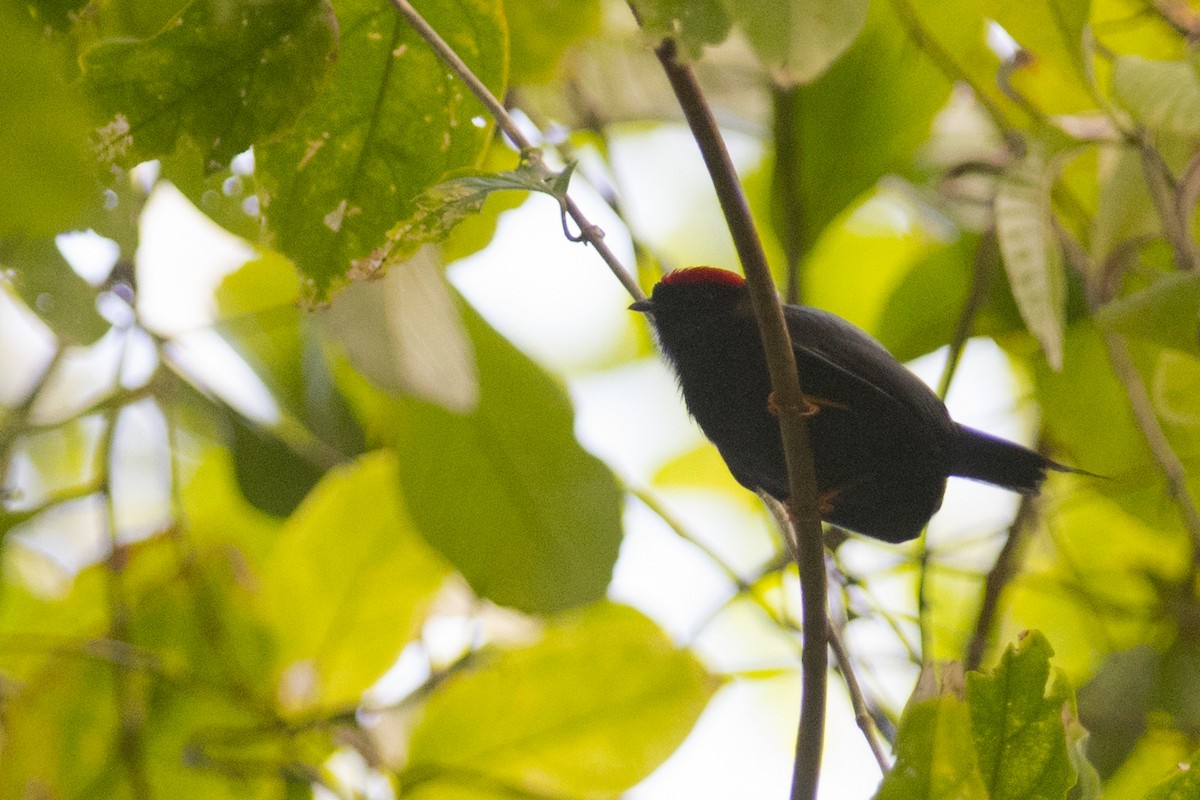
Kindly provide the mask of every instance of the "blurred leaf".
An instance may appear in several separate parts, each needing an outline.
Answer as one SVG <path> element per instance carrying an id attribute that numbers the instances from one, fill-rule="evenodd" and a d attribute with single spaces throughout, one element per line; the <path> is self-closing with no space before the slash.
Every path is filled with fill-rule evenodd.
<path id="1" fill-rule="evenodd" d="M 405 263 L 392 266 L 381 280 L 359 283 L 349 286 L 334 299 L 323 318 L 326 328 L 345 348 L 352 366 L 378 388 L 389 393 L 405 393 L 457 413 L 470 413 L 479 403 L 479 383 L 472 345 L 444 276 L 436 248 L 426 247 Z"/>
<path id="2" fill-rule="evenodd" d="M 678 46 L 680 56 L 687 61 L 694 61 L 700 58 L 706 46 L 719 44 L 727 38 L 732 26 L 723 0 L 632 0 L 631 5 L 635 10 L 641 29 L 653 40 L 674 39 Z"/>
<path id="3" fill-rule="evenodd" d="M 1142 159 L 1136 148 L 1129 146 L 1120 146 L 1106 150 L 1100 180 L 1097 209 L 1091 221 L 1090 239 L 1092 255 L 1097 264 L 1102 264 L 1124 246 L 1128 247 L 1142 237 L 1157 234 L 1161 227 L 1146 185 Z"/>
<path id="4" fill-rule="evenodd" d="M 735 493 L 741 497 L 748 495 L 732 476 L 717 450 L 710 443 L 705 443 L 676 457 L 662 466 L 654 475 L 652 480 L 655 485 L 666 487 L 699 487 L 719 489 Z M 760 502 L 755 498 L 750 501 L 757 507 Z"/>
<path id="5" fill-rule="evenodd" d="M 1179 732 L 1156 726 L 1138 740 L 1133 751 L 1114 776 L 1105 782 L 1105 800 L 1146 800 L 1149 790 L 1156 784 L 1172 777 L 1183 763 L 1187 762 L 1195 744 Z"/>
<path id="6" fill-rule="evenodd" d="M 1109 655 L 1093 678 L 1078 690 L 1078 703 L 1080 719 L 1089 731 L 1088 757 L 1103 776 L 1110 776 L 1127 758 L 1146 731 L 1146 716 L 1150 709 L 1155 677 L 1159 669 L 1160 658 L 1153 648 L 1144 645 Z"/>
<path id="7" fill-rule="evenodd" d="M 388 243 L 381 257 L 372 256 L 369 262 L 359 267 L 369 272 L 389 268 L 412 257 L 421 246 L 444 240 L 452 229 L 465 219 L 478 214 L 491 194 L 500 191 L 541 192 L 554 197 L 559 203 L 566 228 L 566 193 L 575 165 L 571 164 L 560 172 L 554 172 L 539 162 L 522 161 L 516 170 L 499 173 L 472 173 L 459 176 L 432 187 L 415 200 L 416 213 L 388 232 Z"/>
<path id="8" fill-rule="evenodd" d="M 727 0 L 726 8 L 733 21 L 745 35 L 753 48 L 779 85 L 788 86 L 810 82 L 819 76 L 853 43 L 866 22 L 869 3 L 865 0 L 761 0 Z"/>
<path id="9" fill-rule="evenodd" d="M 1040 343 L 1052 370 L 1062 368 L 1066 294 L 1066 280 L 1062 249 L 1054 225 L 1050 193 L 1056 170 L 1036 148 L 1004 172 L 998 188 L 994 208 L 996 230 L 1005 269 L 1023 320 Z"/>
<path id="10" fill-rule="evenodd" d="M 1090 0 L 988 0 L 983 4 L 985 13 L 1001 25 L 1021 46 L 1026 53 L 1010 80 L 1015 88 L 1044 112 L 1056 114 L 1073 113 L 1096 108 L 1097 104 L 1088 87 L 1092 83 L 1090 57 L 1084 46 L 1084 31 L 1089 19 Z"/>
<path id="11" fill-rule="evenodd" d="M 284 409 L 283 419 L 269 430 L 229 414 L 227 435 L 235 458 L 239 483 L 252 503 L 271 514 L 287 517 L 331 462 L 363 451 L 363 434 L 333 380 L 307 316 L 296 307 L 300 290 L 294 267 L 279 254 L 267 251 L 224 278 L 215 294 L 220 316 L 218 330 L 246 361 Z"/>
<path id="12" fill-rule="evenodd" d="M 261 568 L 274 548 L 274 543 L 283 524 L 279 518 L 269 515 L 249 503 L 238 485 L 233 457 L 222 441 L 224 421 L 210 404 L 197 400 L 194 405 L 185 405 L 177 397 L 173 409 L 173 420 L 188 438 L 189 446 L 182 449 L 177 458 L 180 467 L 179 484 L 180 515 L 189 537 L 199 545 L 234 552 L 252 571 Z"/>
<path id="13" fill-rule="evenodd" d="M 324 469 L 296 451 L 273 432 L 243 419 L 240 414 L 231 411 L 226 413 L 228 428 L 227 445 L 233 458 L 238 484 L 246 499 L 258 509 L 280 518 L 289 516 L 324 474 Z"/>
<path id="14" fill-rule="evenodd" d="M 955 294 L 946 286 L 932 287 L 921 278 L 938 278 L 938 256 L 954 248 L 955 231 L 947 226 L 945 220 L 912 200 L 910 195 L 886 186 L 877 188 L 830 223 L 812 249 L 803 267 L 801 300 L 841 316 L 878 337 L 883 316 L 890 313 L 891 332 L 903 337 L 904 315 L 921 314 L 920 309 L 931 308 L 940 318 L 933 331 L 954 324 L 966 293 Z M 912 280 L 934 292 L 913 303 L 911 293 L 905 298 L 909 304 L 899 309 L 897 295 Z M 870 265 L 868 269 L 846 269 L 846 264 Z"/>
<path id="15" fill-rule="evenodd" d="M 28 561 L 38 555 L 20 544 L 6 543 L 3 553 L 3 595 L 0 604 L 0 672 L 7 680 L 23 682 L 39 672 L 45 663 L 53 658 L 53 651 L 49 644 L 56 641 L 79 640 L 102 635 L 109 623 L 105 605 L 108 578 L 104 566 L 95 566 L 82 570 L 60 594 L 57 586 L 38 585 L 36 578 L 45 578 L 28 567 Z"/>
<path id="16" fill-rule="evenodd" d="M 612 797 L 644 779 L 675 750 L 691 730 L 718 684 L 690 651 L 677 649 L 654 623 L 630 608 L 602 603 L 565 616 L 549 625 L 538 643 L 524 648 L 495 652 L 480 668 L 453 676 L 434 691 L 412 733 L 408 762 L 400 777 L 404 795 L 428 782 L 441 787 L 440 777 L 448 775 L 451 786 L 461 774 L 479 776 L 482 786 L 513 787 L 521 796 Z M 435 791 L 426 796 L 443 797 Z"/>
<path id="17" fill-rule="evenodd" d="M 101 189 L 93 174 L 87 147 L 87 111 L 78 87 L 67 84 L 63 66 L 68 59 L 56 41 L 40 37 L 20 12 L 21 4 L 6 4 L 0 11 L 0 39 L 6 44 L 0 57 L 0 117 L 5 123 L 0 129 L 0 241 L 12 236 L 47 237 L 78 225 L 85 210 L 99 202 Z"/>
<path id="18" fill-rule="evenodd" d="M 1053 63 L 1073 69 L 1081 78 L 1089 72 L 1083 37 L 1085 27 L 1089 19 L 1091 0 L 985 0 L 984 9 L 990 18 L 998 22 L 1024 48 Z"/>
<path id="19" fill-rule="evenodd" d="M 97 291 L 75 272 L 65 260 L 52 237 L 0 243 L 0 265 L 13 270 L 13 281 L 18 293 L 29 308 L 41 317 L 52 330 L 68 344 L 90 345 L 109 330 L 110 324 L 100 316 L 96 308 Z"/>
<path id="20" fill-rule="evenodd" d="M 1074 699 L 1072 691 L 1061 673 L 1056 671 L 1051 682 L 1050 656 L 1054 653 L 1040 633 L 1032 631 L 1006 651 L 999 664 L 991 674 L 971 673 L 967 676 L 967 697 L 970 707 L 971 727 L 980 770 L 991 800 L 1039 797 L 1061 798 L 1076 781 L 1076 774 L 1067 751 L 1064 719 L 1069 712 L 1073 715 Z"/>
<path id="21" fill-rule="evenodd" d="M 1200 346 L 1200 274 L 1173 272 L 1161 276 L 1145 289 L 1109 302 L 1096 315 L 1097 324 L 1102 328 L 1125 335 L 1144 339 L 1182 350 L 1195 352 Z"/>
<path id="22" fill-rule="evenodd" d="M 1200 795 L 1200 752 L 1196 752 L 1186 762 L 1180 763 L 1174 773 L 1153 788 L 1146 796 L 1146 800 L 1192 800 Z"/>
<path id="23" fill-rule="evenodd" d="M 796 226 L 794 233 L 800 251 L 807 251 L 828 223 L 888 172 L 904 170 L 929 133 L 934 117 L 948 99 L 953 82 L 917 48 L 891 2 L 872 2 L 865 28 L 848 51 L 817 81 L 789 92 L 776 102 L 777 140 L 783 140 L 797 156 L 797 163 L 785 166 L 798 176 L 792 196 L 784 197 L 777 227 Z M 915 11 L 942 47 L 958 57 L 973 50 L 981 40 L 984 21 L 972 3 L 936 4 L 919 2 Z"/>
<path id="24" fill-rule="evenodd" d="M 1063 369 L 1057 373 L 1040 364 L 1036 379 L 1046 436 L 1079 466 L 1103 474 L 1107 470 L 1119 471 L 1120 485 L 1145 484 L 1154 473 L 1153 460 L 1129 409 L 1127 398 L 1108 361 L 1107 352 L 1096 330 L 1089 325 L 1079 324 L 1072 327 L 1065 340 Z M 1094 415 L 1097 408 L 1104 409 L 1104 435 L 1097 435 Z"/>
<path id="25" fill-rule="evenodd" d="M 969 708 L 965 699 L 965 686 L 961 666 L 952 662 L 940 666 L 926 665 L 901 717 L 895 741 L 896 762 L 879 787 L 875 800 L 907 800 L 911 798 L 957 798 L 961 800 L 988 800 L 989 796 L 980 773 L 973 746 Z"/>
<path id="26" fill-rule="evenodd" d="M 1169 349 L 1165 349 L 1158 353 L 1151 382 L 1151 398 L 1156 412 L 1163 421 L 1172 425 L 1200 429 L 1200 359 L 1195 355 Z"/>
<path id="27" fill-rule="evenodd" d="M 546 82 L 555 77 L 562 55 L 578 40 L 599 32 L 601 20 L 601 5 L 599 0 L 506 0 L 504 8 L 511 49 L 511 62 L 510 80 L 515 85 Z"/>
<path id="28" fill-rule="evenodd" d="M 972 290 L 973 270 L 983 268 L 975 264 L 976 251 L 981 245 L 978 237 L 964 234 L 957 241 L 940 246 L 934 245 L 924 256 L 914 259 L 910 269 L 887 299 L 875 327 L 874 334 L 897 359 L 903 362 L 919 357 L 953 341 L 959 320 Z"/>
<path id="29" fill-rule="evenodd" d="M 380 452 L 362 457 L 352 465 L 331 471 L 285 525 L 263 577 L 262 599 L 266 616 L 279 646 L 279 700 L 284 711 L 292 715 L 318 708 L 354 707 L 363 692 L 389 668 L 416 631 L 425 609 L 449 572 L 416 534 L 397 494 L 396 461 L 392 453 Z"/>
<path id="30" fill-rule="evenodd" d="M 528 612 L 542 613 L 578 606 L 601 598 L 610 579 L 621 536 L 621 492 L 609 469 L 577 445 L 569 401 L 559 386 L 468 308 L 463 315 L 475 352 L 479 375 L 479 404 L 471 413 L 459 414 L 411 397 L 391 398 L 378 394 L 348 373 L 342 379 L 368 430 L 395 449 L 400 458 L 400 480 L 411 517 L 423 535 L 461 571 L 478 595 Z"/>
<path id="31" fill-rule="evenodd" d="M 109 122 L 98 132 L 103 158 L 125 166 L 172 153 L 180 136 L 188 136 L 202 148 L 205 166 L 209 171 L 221 168 L 236 154 L 292 125 L 302 107 L 319 94 L 330 73 L 335 54 L 337 24 L 327 0 L 259 0 L 253 3 L 229 4 L 195 0 L 155 36 L 144 41 L 106 40 L 87 50 L 82 59 L 84 87 L 97 101 L 99 112 Z"/>
<path id="32" fill-rule="evenodd" d="M 473 119 L 487 120 L 483 109 L 390 3 L 379 0 L 342 0 L 337 7 L 341 37 L 338 59 L 330 85 L 303 114 L 295 130 L 286 138 L 256 148 L 258 195 L 279 249 L 293 260 L 305 278 L 304 293 L 309 300 L 325 301 L 331 289 L 347 280 L 354 264 L 370 262 L 385 243 L 385 232 L 414 212 L 414 200 L 451 170 L 476 164 L 490 137 L 490 123 L 474 124 Z M 422 14 L 494 93 L 503 96 L 507 59 L 502 13 L 496 0 L 432 0 L 421 5 Z"/>
<path id="33" fill-rule="evenodd" d="M 1200 139 L 1200 80 L 1192 64 L 1186 61 L 1151 61 L 1138 56 L 1123 56 L 1116 59 L 1113 74 L 1113 93 L 1117 102 L 1136 119 L 1158 134 L 1190 140 Z"/>
<path id="34" fill-rule="evenodd" d="M 1122 54 L 1134 54 L 1157 60 L 1167 60 L 1183 58 L 1186 54 L 1186 41 L 1171 24 L 1166 14 L 1145 13 L 1146 8 L 1142 0 L 1091 0 L 1091 30 L 1098 43 L 1112 52 Z"/>
<path id="35" fill-rule="evenodd" d="M 0 796 L 21 797 L 38 790 L 54 797 L 129 797 L 139 790 L 166 797 L 244 798 L 277 784 L 286 758 L 321 761 L 332 745 L 312 749 L 284 739 L 266 721 L 252 690 L 263 685 L 260 630 L 242 607 L 225 602 L 233 572 L 213 570 L 207 553 L 182 568 L 172 542 L 160 540 L 128 549 L 120 578 L 126 642 L 113 641 L 106 630 L 95 638 L 63 639 L 58 630 L 46 630 L 42 642 L 51 658 L 5 700 L 5 747 L 0 750 Z M 228 774 L 196 757 L 196 741 L 238 728 L 255 731 L 264 748 L 281 768 L 254 776 Z M 93 569 L 100 584 L 107 585 L 114 579 L 107 564 Z"/>
<path id="36" fill-rule="evenodd" d="M 61 31 L 69 28 L 75 15 L 87 4 L 88 0 L 28 0 L 25 4 L 32 18 L 36 21 L 52 27 Z"/>
<path id="37" fill-rule="evenodd" d="M 205 154 L 207 142 L 203 147 L 187 137 L 178 140 L 173 152 L 159 158 L 162 179 L 169 181 L 193 203 L 202 213 L 227 231 L 250 242 L 257 242 L 263 239 L 263 223 L 254 189 L 254 177 L 241 168 L 235 173 L 228 162 L 216 170 Z"/>

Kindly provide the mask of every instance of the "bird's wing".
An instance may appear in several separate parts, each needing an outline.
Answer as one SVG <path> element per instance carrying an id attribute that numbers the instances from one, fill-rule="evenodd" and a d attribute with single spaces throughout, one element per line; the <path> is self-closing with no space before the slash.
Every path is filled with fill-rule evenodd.
<path id="1" fill-rule="evenodd" d="M 810 368 L 828 368 L 841 378 L 835 381 L 845 393 L 850 386 L 855 390 L 851 396 L 866 402 L 880 403 L 891 408 L 903 408 L 923 419 L 934 420 L 947 426 L 953 425 L 944 405 L 924 383 L 898 361 L 879 343 L 856 326 L 832 314 L 810 307 L 788 306 L 785 316 L 794 347 L 799 358 L 810 362 Z M 800 378 L 804 384 L 804 367 L 802 363 Z"/>

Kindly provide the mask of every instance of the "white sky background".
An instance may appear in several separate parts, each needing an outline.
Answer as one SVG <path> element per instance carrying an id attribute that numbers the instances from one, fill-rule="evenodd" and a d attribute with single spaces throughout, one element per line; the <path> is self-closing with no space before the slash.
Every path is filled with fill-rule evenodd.
<path id="1" fill-rule="evenodd" d="M 487 319 L 537 361 L 566 379 L 576 410 L 578 439 L 632 485 L 646 487 L 657 468 L 703 441 L 699 431 L 686 415 L 672 375 L 657 357 L 597 372 L 588 367 L 627 350 L 641 317 L 625 310 L 631 300 L 591 249 L 563 238 L 556 203 L 537 195 L 502 218 L 491 247 L 450 267 L 450 280 Z M 161 332 L 182 335 L 180 358 L 246 414 L 268 422 L 278 413 L 268 393 L 217 335 L 205 330 L 212 318 L 212 289 L 251 254 L 249 248 L 199 215 L 173 188 L 161 185 L 147 207 L 138 259 L 140 316 Z M 632 497 L 626 505 L 626 538 L 609 595 L 649 613 L 679 642 L 695 646 L 714 670 L 735 670 L 798 665 L 794 654 L 751 613 L 735 608 L 701 631 L 699 627 L 728 597 L 732 589 L 708 559 L 680 540 L 650 511 Z M 715 697 L 689 740 L 660 770 L 628 795 L 635 800 L 786 798 L 799 696 L 799 673 L 773 679 L 733 681 Z M 640 237 L 678 266 L 705 263 L 736 269 L 732 248 L 694 144 L 682 128 L 662 128 L 617 138 L 611 149 L 622 199 Z M 662 491 L 662 502 L 745 575 L 771 554 L 771 540 L 762 515 L 749 504 L 716 492 Z M 986 341 L 969 346 L 949 401 L 958 420 L 1013 438 L 1026 439 L 1030 420 L 1015 414 L 1015 385 L 1002 354 Z M 856 726 L 841 681 L 831 675 L 823 799 L 869 797 L 880 775 Z M 899 706 L 917 675 L 878 620 L 861 619 L 850 626 L 847 644 L 866 664 L 864 678 L 873 691 Z M 1015 496 L 963 481 L 951 481 L 944 508 L 930 527 L 934 542 L 998 527 L 1015 510 Z M 122 423 L 145 447 L 133 457 L 146 481 L 162 464 L 166 436 L 157 413 L 140 407 L 122 415 Z M 627 233 L 606 206 L 577 179 L 572 192 L 624 263 L 634 263 Z M 31 371 L 49 355 L 43 333 L 0 298 L 0 341 L 24 340 Z M 867 572 L 897 560 L 895 548 L 852 540 L 841 551 L 847 561 Z M 112 378 L 146 371 L 146 364 L 114 362 L 112 343 L 95 346 L 81 359 Z M 883 597 L 898 612 L 912 612 L 911 583 L 899 579 L 882 588 Z M 759 156 L 753 140 L 733 136 L 730 145 L 739 167 L 752 167 Z M 924 380 L 936 382 L 943 357 L 934 354 L 914 365 Z M 137 527 L 152 531 L 157 520 L 143 500 Z M 982 567 L 993 552 L 984 547 Z"/>

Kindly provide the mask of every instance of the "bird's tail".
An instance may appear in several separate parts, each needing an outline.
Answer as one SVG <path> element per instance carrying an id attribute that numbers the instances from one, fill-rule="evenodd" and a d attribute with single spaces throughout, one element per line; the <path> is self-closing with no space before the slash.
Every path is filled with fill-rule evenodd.
<path id="1" fill-rule="evenodd" d="M 1046 477 L 1047 470 L 1070 472 L 1075 471 L 1022 446 L 958 424 L 958 433 L 953 450 L 950 454 L 950 474 L 992 484 L 1025 494 L 1037 493 Z"/>

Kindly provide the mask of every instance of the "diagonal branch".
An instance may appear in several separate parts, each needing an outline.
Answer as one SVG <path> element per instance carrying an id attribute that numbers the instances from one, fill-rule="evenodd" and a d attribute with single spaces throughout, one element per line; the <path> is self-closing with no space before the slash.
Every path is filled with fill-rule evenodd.
<path id="1" fill-rule="evenodd" d="M 520 149 L 527 159 L 536 162 L 540 161 L 540 152 L 524 134 L 504 106 L 453 49 L 407 0 L 391 0 L 398 11 L 485 107 L 508 138 Z M 566 212 L 580 228 L 579 238 L 591 245 L 630 294 L 639 301 L 645 297 L 635 278 L 605 243 L 603 230 L 589 220 L 568 194 L 565 198 Z"/>

